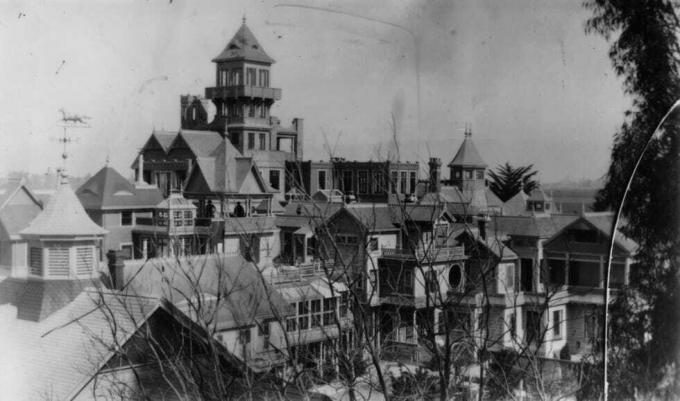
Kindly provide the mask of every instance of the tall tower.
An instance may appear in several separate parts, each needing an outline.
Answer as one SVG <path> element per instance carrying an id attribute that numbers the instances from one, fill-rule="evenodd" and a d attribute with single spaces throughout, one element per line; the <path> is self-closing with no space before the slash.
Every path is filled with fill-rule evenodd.
<path id="1" fill-rule="evenodd" d="M 270 119 L 270 109 L 274 102 L 281 99 L 281 89 L 270 87 L 271 67 L 274 61 L 264 50 L 246 24 L 244 17 L 242 25 L 220 54 L 212 60 L 216 67 L 216 86 L 205 89 L 205 97 L 213 101 L 216 107 L 216 117 L 212 128 L 229 138 L 233 145 L 243 153 L 260 150 L 274 150 L 278 146 L 272 132 L 272 119 Z"/>
<path id="2" fill-rule="evenodd" d="M 464 140 L 455 156 L 448 165 L 450 169 L 450 182 L 464 192 L 477 190 L 485 188 L 485 178 L 487 165 L 482 159 L 471 138 L 472 132 L 470 128 L 466 128 Z"/>

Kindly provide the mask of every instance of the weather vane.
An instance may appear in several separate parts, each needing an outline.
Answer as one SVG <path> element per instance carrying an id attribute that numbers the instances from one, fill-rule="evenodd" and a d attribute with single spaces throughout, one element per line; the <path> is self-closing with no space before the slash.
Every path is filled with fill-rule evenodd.
<path id="1" fill-rule="evenodd" d="M 57 170 L 61 183 L 66 177 L 66 163 L 68 158 L 67 145 L 73 142 L 77 142 L 77 139 L 67 133 L 69 128 L 90 128 L 90 125 L 86 122 L 91 118 L 85 115 L 71 114 L 67 113 L 62 107 L 59 111 L 62 116 L 60 120 L 63 133 L 61 137 L 56 140 L 61 143 L 63 147 L 61 156 L 62 160 L 62 166 Z"/>

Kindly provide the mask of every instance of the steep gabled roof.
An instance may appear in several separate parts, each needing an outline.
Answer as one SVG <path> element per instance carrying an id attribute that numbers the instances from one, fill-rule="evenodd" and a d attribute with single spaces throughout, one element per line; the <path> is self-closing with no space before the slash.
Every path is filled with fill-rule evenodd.
<path id="1" fill-rule="evenodd" d="M 578 216 L 566 215 L 542 215 L 538 216 L 493 216 L 488 232 L 499 234 L 505 234 L 513 236 L 521 236 L 541 238 L 545 239 L 550 237 L 578 218 Z"/>
<path id="2" fill-rule="evenodd" d="M 271 64 L 275 62 L 264 50 L 257 40 L 254 35 L 244 22 L 234 36 L 229 42 L 222 52 L 211 61 L 216 62 L 239 60 L 243 60 L 259 62 L 267 64 Z"/>
<path id="3" fill-rule="evenodd" d="M 66 180 L 63 180 L 59 185 L 55 194 L 49 201 L 40 214 L 31 222 L 29 226 L 20 232 L 21 235 L 40 236 L 98 236 L 106 234 L 108 231 L 99 226 L 92 221 L 86 213 L 82 205 Z"/>
<path id="4" fill-rule="evenodd" d="M 243 157 L 235 147 L 228 141 L 222 141 L 212 157 L 197 157 L 195 166 L 187 182 L 186 192 L 202 192 L 252 194 L 262 194 L 271 192 L 255 165 L 250 157 Z"/>
<path id="5" fill-rule="evenodd" d="M 574 216 L 574 219 L 570 223 L 565 225 L 548 240 L 545 245 L 547 247 L 550 242 L 551 242 L 571 227 L 576 226 L 583 222 L 597 230 L 607 238 L 611 238 L 614 226 L 614 212 L 593 212 L 583 214 L 580 216 Z M 627 237 L 617 228 L 615 239 L 615 244 L 627 252 L 632 254 L 636 252 L 639 246 L 635 241 Z"/>
<path id="6" fill-rule="evenodd" d="M 136 187 L 119 173 L 111 167 L 105 166 L 79 188 L 76 193 L 84 208 L 90 210 L 120 209 L 137 208 L 148 208 L 153 207 L 164 198 L 158 188 L 153 186 L 143 187 Z"/>
<path id="7" fill-rule="evenodd" d="M 482 159 L 471 138 L 471 134 L 466 134 L 465 138 L 453 159 L 448 165 L 449 167 L 456 166 L 480 168 L 486 168 L 487 164 Z"/>
<path id="8" fill-rule="evenodd" d="M 149 139 L 143 148 L 146 148 L 147 144 L 153 143 L 152 138 L 163 150 L 163 151 L 167 153 L 171 145 L 175 139 L 178 133 L 170 131 L 158 131 L 154 130 L 151 135 Z"/>
<path id="9" fill-rule="evenodd" d="M 181 146 L 182 141 L 191 151 L 195 157 L 209 157 L 214 155 L 214 153 L 224 140 L 219 133 L 212 131 L 182 130 L 174 140 L 171 149 L 177 146 Z"/>
<path id="10" fill-rule="evenodd" d="M 11 180 L 6 187 L 0 190 L 0 231 L 4 231 L 11 238 L 17 236 L 21 230 L 27 227 L 34 218 L 39 214 L 42 209 L 42 204 L 29 188 L 24 185 L 23 180 Z"/>

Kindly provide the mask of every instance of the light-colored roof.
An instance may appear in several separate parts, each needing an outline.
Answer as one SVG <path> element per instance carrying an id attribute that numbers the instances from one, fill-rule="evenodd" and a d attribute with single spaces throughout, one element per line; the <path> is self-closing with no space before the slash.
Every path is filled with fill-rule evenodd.
<path id="1" fill-rule="evenodd" d="M 274 63 L 274 60 L 266 53 L 253 34 L 244 22 L 231 40 L 220 54 L 211 61 L 216 62 L 238 60 L 243 60 L 254 61 L 269 64 Z"/>
<path id="2" fill-rule="evenodd" d="M 254 324 L 255 320 L 275 317 L 275 311 L 285 313 L 288 306 L 279 293 L 264 282 L 255 266 L 240 256 L 210 255 L 197 255 L 199 256 L 162 259 L 153 259 L 137 262 L 126 262 L 124 273 L 126 289 L 130 294 L 143 294 L 164 298 L 175 304 L 185 303 L 199 292 L 208 295 L 213 295 L 220 299 L 216 309 L 217 326 L 221 329 L 240 327 Z"/>
<path id="3" fill-rule="evenodd" d="M 76 193 L 84 208 L 91 210 L 146 208 L 154 207 L 159 202 L 163 199 L 162 193 L 157 187 L 153 186 L 138 188 L 114 169 L 111 167 L 105 166 L 79 188 Z"/>
<path id="4" fill-rule="evenodd" d="M 178 135 L 174 142 L 175 146 L 180 137 L 186 144 L 195 156 L 196 157 L 208 157 L 213 156 L 220 144 L 225 140 L 219 133 L 212 131 L 182 130 Z"/>
<path id="5" fill-rule="evenodd" d="M 155 208 L 159 209 L 196 209 L 196 207 L 191 200 L 184 198 L 181 193 L 172 192 L 168 198 L 164 199 L 157 204 Z"/>
<path id="6" fill-rule="evenodd" d="M 454 166 L 484 168 L 488 166 L 482 159 L 471 138 L 471 134 L 466 133 L 464 140 L 453 159 L 448 165 L 449 167 Z"/>
<path id="7" fill-rule="evenodd" d="M 228 141 L 222 141 L 211 157 L 197 157 L 196 162 L 196 167 L 191 174 L 186 186 L 186 192 L 204 192 L 250 194 L 261 194 L 270 192 L 267 186 L 251 158 L 241 156 L 239 151 Z"/>
<path id="8" fill-rule="evenodd" d="M 112 345 L 125 343 L 156 308 L 157 303 L 145 298 L 118 297 L 106 292 L 93 291 L 84 291 L 65 306 L 40 322 L 18 319 L 13 305 L 5 304 L 0 307 L 0 339 L 0 351 L 4 357 L 0 359 L 0 399 L 25 400 L 44 399 L 48 394 L 50 399 L 68 400 L 77 395 L 92 377 L 114 354 Z M 112 325 L 115 318 L 115 331 Z"/>
<path id="9" fill-rule="evenodd" d="M 97 225 L 89 218 L 82 205 L 66 180 L 62 180 L 55 194 L 49 201 L 40 214 L 31 222 L 29 226 L 20 232 L 21 235 L 40 236 L 100 236 L 106 234 L 108 231 Z"/>

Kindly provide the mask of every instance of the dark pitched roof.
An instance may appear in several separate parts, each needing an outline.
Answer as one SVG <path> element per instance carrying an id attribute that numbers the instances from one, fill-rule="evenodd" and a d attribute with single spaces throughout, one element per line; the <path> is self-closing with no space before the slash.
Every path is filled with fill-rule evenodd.
<path id="1" fill-rule="evenodd" d="M 491 221 L 489 228 L 490 233 L 543 238 L 549 238 L 575 220 L 578 216 L 562 215 L 542 215 L 538 216 L 494 216 Z"/>
<path id="2" fill-rule="evenodd" d="M 167 131 L 158 131 L 154 130 L 149 140 L 150 142 L 151 138 L 155 139 L 165 152 L 166 154 L 177 135 L 177 132 Z"/>
<path id="3" fill-rule="evenodd" d="M 449 167 L 454 166 L 484 168 L 488 166 L 482 159 L 473 142 L 470 135 L 466 134 L 465 138 L 453 159 L 448 165 Z"/>
<path id="4" fill-rule="evenodd" d="M 344 206 L 342 203 L 333 203 L 306 201 L 292 201 L 285 206 L 283 214 L 276 216 L 275 224 L 279 227 L 287 227 L 291 228 L 310 227 L 320 225 L 333 215 Z"/>
<path id="5" fill-rule="evenodd" d="M 531 191 L 531 192 L 528 197 L 529 202 L 530 201 L 543 202 L 553 200 L 540 188 L 536 188 Z"/>
<path id="6" fill-rule="evenodd" d="M 586 213 L 579 216 L 573 216 L 573 220 L 568 224 L 564 225 L 560 230 L 553 235 L 546 245 L 555 238 L 562 234 L 566 230 L 570 227 L 584 221 L 602 233 L 608 238 L 610 238 L 612 234 L 614 226 L 614 212 L 594 212 L 592 213 Z M 615 237 L 615 244 L 619 246 L 626 251 L 630 253 L 636 252 L 639 246 L 635 241 L 627 237 L 617 228 L 617 231 Z"/>
<path id="7" fill-rule="evenodd" d="M 254 216 L 252 217 L 230 218 L 224 219 L 224 230 L 225 234 L 230 233 L 234 233 L 240 235 L 248 233 L 254 234 L 271 231 L 277 229 L 275 216 Z"/>
<path id="8" fill-rule="evenodd" d="M 237 60 L 255 61 L 267 64 L 271 64 L 275 62 L 264 50 L 257 40 L 254 35 L 244 22 L 234 36 L 219 55 L 212 60 L 214 62 Z"/>
<path id="9" fill-rule="evenodd" d="M 154 186 L 137 187 L 126 179 L 113 168 L 105 166 L 79 188 L 76 193 L 84 208 L 90 210 L 120 209 L 137 208 L 148 208 L 153 207 L 160 202 L 163 198 L 162 194 L 158 188 Z"/>
<path id="10" fill-rule="evenodd" d="M 346 212 L 362 225 L 368 231 L 381 231 L 398 229 L 401 219 L 401 213 L 399 209 L 386 204 L 349 204 L 342 209 L 335 215 Z"/>

